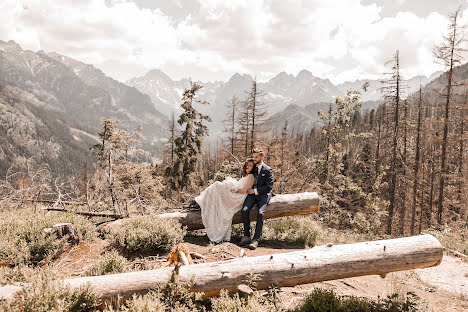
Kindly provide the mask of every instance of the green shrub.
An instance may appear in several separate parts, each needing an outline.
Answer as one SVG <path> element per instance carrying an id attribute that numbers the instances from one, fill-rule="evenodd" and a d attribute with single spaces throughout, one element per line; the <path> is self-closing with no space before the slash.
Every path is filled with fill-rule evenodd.
<path id="1" fill-rule="evenodd" d="M 186 231 L 182 229 L 179 222 L 175 220 L 158 218 L 153 215 L 145 215 L 126 219 L 118 226 L 114 226 L 109 230 L 108 237 L 113 245 L 117 248 L 130 252 L 142 252 L 156 250 L 169 250 L 174 245 L 183 241 Z"/>
<path id="2" fill-rule="evenodd" d="M 17 297 L 8 301 L 0 301 L 0 311 L 5 312 L 15 311 L 32 312 L 46 312 L 53 311 L 60 312 L 71 311 L 69 312 L 94 311 L 99 303 L 98 297 L 91 291 L 89 287 L 83 287 L 78 289 L 72 290 L 68 287 L 52 281 L 54 277 L 50 270 L 39 270 L 39 271 L 28 277 L 26 281 L 30 283 L 23 287 L 23 292 L 21 297 Z"/>
<path id="3" fill-rule="evenodd" d="M 32 281 L 34 277 L 38 275 L 38 271 L 31 267 L 24 265 L 20 265 L 12 268 L 4 267 L 0 267 L 0 286 L 14 284 L 18 282 L 28 282 Z M 40 270 L 46 271 L 49 276 L 53 277 L 53 273 L 48 267 L 44 267 Z"/>
<path id="4" fill-rule="evenodd" d="M 119 312 L 163 312 L 167 311 L 167 307 L 161 299 L 159 294 L 152 291 L 147 294 L 143 296 L 138 296 L 134 295 L 132 299 L 127 301 L 125 304 L 119 307 L 115 311 L 112 307 L 104 311 L 109 312 L 114 312 L 112 311 Z"/>
<path id="5" fill-rule="evenodd" d="M 257 293 L 252 296 L 248 298 L 240 298 L 238 294 L 230 296 L 226 290 L 222 290 L 219 297 L 215 297 L 211 298 L 211 307 L 213 312 L 237 311 L 242 312 L 261 312 L 286 311 L 281 307 L 280 307 L 278 302 L 272 302 L 265 299 L 267 298 L 260 297 Z"/>
<path id="6" fill-rule="evenodd" d="M 315 223 L 312 219 L 306 216 L 296 216 L 290 217 L 282 218 L 278 220 L 271 221 L 267 223 L 267 230 L 265 236 L 269 238 L 281 240 L 299 244 L 309 247 L 313 247 L 315 245 L 319 232 Z"/>
<path id="7" fill-rule="evenodd" d="M 324 290 L 316 288 L 309 294 L 305 298 L 302 304 L 298 305 L 294 311 L 297 312 L 327 312 L 331 311 L 338 312 L 416 312 L 418 308 L 418 297 L 412 293 L 407 293 L 406 298 L 401 298 L 396 294 L 394 294 L 381 301 L 374 302 L 363 298 L 351 297 L 342 297 L 337 295 L 331 290 Z"/>
<path id="8" fill-rule="evenodd" d="M 185 312 L 206 311 L 205 306 L 207 301 L 201 299 L 201 293 L 195 293 L 190 290 L 192 283 L 181 282 L 171 279 L 167 284 L 156 289 L 142 296 L 133 296 L 133 299 L 126 302 L 115 308 L 110 307 L 105 311 L 126 312 L 149 312 L 172 311 Z"/>
<path id="9" fill-rule="evenodd" d="M 402 299 L 398 294 L 394 294 L 389 296 L 381 301 L 377 302 L 371 302 L 371 311 L 382 312 L 398 312 L 402 311 L 407 312 L 417 312 L 419 304 L 418 305 L 419 298 L 417 295 L 409 291 Z"/>
<path id="10" fill-rule="evenodd" d="M 35 213 L 29 209 L 12 212 L 3 212 L 0 216 L 0 260 L 11 260 L 13 265 L 24 264 L 37 264 L 42 261 L 46 261 L 57 257 L 68 243 L 68 236 L 59 239 L 54 233 L 46 233 L 43 229 L 51 227 L 55 224 L 60 223 L 72 223 L 79 239 L 92 240 L 97 237 L 97 232 L 95 227 L 91 222 L 84 218 L 73 214 L 59 213 L 53 213 L 49 215 L 41 211 Z"/>
<path id="11" fill-rule="evenodd" d="M 112 274 L 117 273 L 121 273 L 125 271 L 125 267 L 127 264 L 127 260 L 123 257 L 119 255 L 116 251 L 112 251 L 103 255 L 99 260 L 88 267 L 85 272 L 85 276 L 94 276 Z"/>
<path id="12" fill-rule="evenodd" d="M 343 311 L 341 301 L 339 297 L 332 291 L 324 290 L 316 288 L 309 294 L 305 298 L 303 304 L 298 307 L 295 311 L 300 312 L 322 312 L 334 311 L 339 312 Z"/>

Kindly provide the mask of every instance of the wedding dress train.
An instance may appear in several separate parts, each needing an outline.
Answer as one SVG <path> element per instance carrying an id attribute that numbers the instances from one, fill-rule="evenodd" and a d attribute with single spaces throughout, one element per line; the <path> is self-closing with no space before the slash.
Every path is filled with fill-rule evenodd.
<path id="1" fill-rule="evenodd" d="M 213 183 L 194 199 L 199 205 L 201 209 L 202 221 L 209 239 L 213 242 L 229 241 L 231 237 L 231 233 L 232 219 L 235 213 L 242 209 L 242 205 L 248 194 L 236 193 L 236 190 L 248 188 L 253 182 L 253 175 L 247 175 L 238 181 L 232 177 L 228 177 L 222 182 L 218 181 Z"/>

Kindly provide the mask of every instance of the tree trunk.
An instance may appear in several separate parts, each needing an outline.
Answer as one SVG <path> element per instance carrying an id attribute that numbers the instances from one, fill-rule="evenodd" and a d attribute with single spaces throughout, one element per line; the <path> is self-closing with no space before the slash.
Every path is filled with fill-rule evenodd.
<path id="1" fill-rule="evenodd" d="M 397 170 L 399 166 L 397 166 L 398 141 L 399 129 L 399 118 L 400 96 L 400 91 L 399 54 L 398 50 L 395 55 L 395 82 L 396 84 L 395 88 L 394 105 L 394 128 L 393 132 L 392 155 L 392 159 L 390 173 L 391 171 L 390 196 L 389 201 L 387 227 L 386 234 L 391 235 L 392 233 L 392 226 L 395 208 L 396 199 L 397 193 L 396 191 L 397 187 Z"/>
<path id="2" fill-rule="evenodd" d="M 443 221 L 443 206 L 445 186 L 446 179 L 446 175 L 448 175 L 447 158 L 447 150 L 449 126 L 449 118 L 451 99 L 453 76 L 453 70 L 456 61 L 455 56 L 456 45 L 460 45 L 457 42 L 457 22 L 458 10 L 453 19 L 453 33 L 451 34 L 450 49 L 450 55 L 448 75 L 447 90 L 445 106 L 444 117 L 444 121 L 441 156 L 440 179 L 438 200 L 437 219 L 438 225 L 442 225 Z"/>
<path id="3" fill-rule="evenodd" d="M 319 198 L 317 193 L 313 192 L 304 192 L 306 193 L 290 194 L 283 194 L 274 196 L 267 207 L 264 217 L 266 219 L 278 218 L 286 216 L 310 214 L 319 210 Z M 159 214 L 158 218 L 175 219 L 179 221 L 181 225 L 186 226 L 188 230 L 204 229 L 200 210 L 193 210 L 189 211 Z M 234 224 L 242 223 L 242 212 L 240 211 L 234 215 L 232 222 Z M 125 220 L 119 220 L 106 224 L 101 228 L 106 229 L 121 224 Z M 252 209 L 250 215 L 250 221 L 256 221 L 256 209 Z"/>
<path id="4" fill-rule="evenodd" d="M 407 186 L 407 179 L 406 181 L 407 172 L 406 167 L 407 169 L 407 138 L 408 110 L 408 103 L 405 99 L 404 104 L 404 124 L 403 147 L 403 156 L 402 160 L 403 174 L 402 174 L 404 178 L 402 182 L 405 189 Z M 401 211 L 400 220 L 400 233 L 402 237 L 404 234 L 406 214 L 406 192 L 403 192 L 402 197 Z M 414 225 L 412 221 L 411 227 L 413 228 Z M 411 230 L 412 235 L 414 234 L 412 229 Z"/>
<path id="5" fill-rule="evenodd" d="M 420 141 L 422 109 L 422 91 L 420 86 L 419 92 L 418 111 L 417 131 L 415 161 L 414 168 L 412 202 L 411 230 L 411 235 L 414 235 L 415 220 L 416 210 L 416 204 L 418 180 L 418 176 L 420 161 Z M 421 206 L 420 225 L 422 222 L 422 208 Z M 405 233 L 400 233 L 403 234 Z"/>
<path id="6" fill-rule="evenodd" d="M 256 282 L 256 289 L 265 289 L 273 285 L 281 287 L 288 287 L 303 284 L 368 275 L 379 275 L 383 277 L 390 272 L 437 266 L 442 260 L 443 248 L 437 239 L 430 235 L 420 235 L 411 237 L 350 244 L 315 247 L 311 249 L 293 252 L 255 257 L 245 257 L 226 261 L 180 266 L 176 272 L 172 266 L 161 269 L 63 280 L 64 285 L 69 285 L 73 290 L 88 283 L 104 301 L 118 297 L 125 298 L 131 298 L 133 294 L 144 294 L 150 290 L 167 283 L 175 273 L 179 281 L 193 282 L 192 291 L 203 292 L 205 297 L 218 295 L 221 289 L 225 289 L 231 292 L 236 292 L 239 285 L 243 284 L 255 273 L 259 278 Z M 21 286 L 5 286 L 0 288 L 0 299 L 10 298 L 21 292 Z"/>

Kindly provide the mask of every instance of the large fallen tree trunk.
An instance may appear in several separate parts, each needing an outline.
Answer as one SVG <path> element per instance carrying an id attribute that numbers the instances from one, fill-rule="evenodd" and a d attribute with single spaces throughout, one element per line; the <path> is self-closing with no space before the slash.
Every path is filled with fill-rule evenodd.
<path id="1" fill-rule="evenodd" d="M 277 218 L 286 216 L 310 214 L 319 210 L 319 195 L 315 192 L 304 192 L 306 193 L 290 194 L 281 194 L 273 197 L 270 202 L 265 213 L 265 219 Z M 200 210 L 191 210 L 189 211 L 159 214 L 158 213 L 158 218 L 176 219 L 189 230 L 204 229 Z M 232 223 L 235 224 L 242 223 L 242 215 L 240 211 L 234 215 Z M 120 225 L 125 220 L 118 220 L 102 226 L 104 229 Z M 256 221 L 256 209 L 252 209 L 250 215 L 250 221 Z"/>
<path id="2" fill-rule="evenodd" d="M 265 289 L 272 285 L 280 286 L 291 286 L 322 281 L 377 274 L 383 276 L 390 272 L 435 266 L 441 262 L 443 254 L 443 248 L 437 239 L 430 235 L 422 235 L 410 237 L 342 245 L 314 247 L 308 250 L 263 256 L 239 258 L 227 261 L 181 266 L 178 271 L 178 279 L 187 282 L 193 281 L 192 291 L 205 292 L 205 296 L 217 295 L 222 288 L 234 292 L 239 284 L 245 284 L 253 273 L 257 275 L 256 285 L 257 289 Z M 69 279 L 62 281 L 73 289 L 89 283 L 103 300 L 108 300 L 116 297 L 129 298 L 134 294 L 143 294 L 150 290 L 167 283 L 174 271 L 173 266 L 160 269 L 100 276 Z M 0 287 L 0 298 L 10 298 L 21 292 L 21 287 L 11 286 Z"/>

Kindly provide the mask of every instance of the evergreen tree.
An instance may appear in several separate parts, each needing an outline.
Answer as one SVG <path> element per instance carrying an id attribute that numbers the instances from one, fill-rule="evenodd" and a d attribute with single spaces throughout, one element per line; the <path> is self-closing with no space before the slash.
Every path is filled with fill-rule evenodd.
<path id="1" fill-rule="evenodd" d="M 211 121 L 209 116 L 199 113 L 194 107 L 194 103 L 209 104 L 205 101 L 201 101 L 196 98 L 196 93 L 203 87 L 196 83 L 190 82 L 190 88 L 184 90 L 181 106 L 184 110 L 178 119 L 178 123 L 183 130 L 180 135 L 175 140 L 175 154 L 176 158 L 172 166 L 166 167 L 166 176 L 171 177 L 170 182 L 172 189 L 177 190 L 184 190 L 190 183 L 190 178 L 197 168 L 197 163 L 202 151 L 203 136 L 208 135 L 208 129 L 203 121 Z"/>

